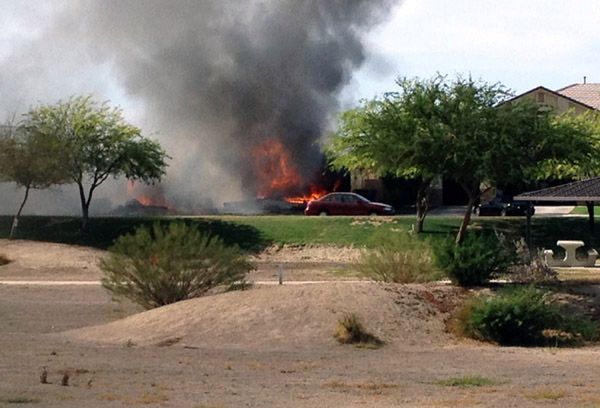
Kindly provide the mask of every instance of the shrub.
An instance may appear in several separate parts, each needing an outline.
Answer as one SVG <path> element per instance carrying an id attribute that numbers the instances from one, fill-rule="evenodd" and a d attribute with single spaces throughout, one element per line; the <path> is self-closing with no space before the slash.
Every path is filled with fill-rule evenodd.
<path id="1" fill-rule="evenodd" d="M 0 266 L 5 265 L 11 262 L 11 260 L 9 258 L 2 254 L 0 254 Z"/>
<path id="2" fill-rule="evenodd" d="M 453 282 L 461 286 L 475 286 L 484 284 L 495 275 L 506 271 L 516 258 L 516 253 L 509 243 L 501 235 L 485 233 L 468 233 L 461 244 L 455 244 L 454 239 L 450 238 L 442 241 L 433 247 L 434 260 L 437 265 Z"/>
<path id="3" fill-rule="evenodd" d="M 596 336 L 596 326 L 588 320 L 582 317 L 569 317 L 556 305 L 550 302 L 548 293 L 531 287 L 518 287 L 504 290 L 494 296 L 486 296 L 475 298 L 468 302 L 458 314 L 458 328 L 464 335 L 481 340 L 495 342 L 501 345 L 514 346 L 526 346 L 572 344 L 584 340 L 593 340 Z"/>
<path id="4" fill-rule="evenodd" d="M 541 250 L 530 251 L 524 239 L 515 242 L 516 254 L 517 261 L 508 268 L 508 276 L 512 281 L 519 282 L 535 282 L 539 283 L 548 282 L 553 282 L 558 280 L 558 273 L 547 264 L 544 258 Z"/>
<path id="5" fill-rule="evenodd" d="M 353 344 L 358 347 L 375 348 L 381 347 L 384 343 L 384 342 L 367 331 L 362 324 L 358 316 L 353 313 L 347 313 L 339 320 L 333 335 L 341 344 Z"/>
<path id="6" fill-rule="evenodd" d="M 196 228 L 180 223 L 172 223 L 166 227 L 156 224 L 150 229 L 146 227 L 138 228 L 135 233 L 119 237 L 109 251 L 109 255 L 101 260 L 100 266 L 104 273 L 101 284 L 115 296 L 127 298 L 146 308 L 151 308 L 204 295 L 210 289 L 223 285 L 231 285 L 243 281 L 245 274 L 252 269 L 252 265 L 238 248 L 225 246 L 219 238 L 202 235 Z"/>
<path id="7" fill-rule="evenodd" d="M 443 277 L 433 263 L 430 246 L 425 242 L 401 234 L 393 239 L 386 239 L 375 249 L 365 250 L 358 261 L 353 267 L 354 271 L 360 275 L 370 278 L 376 281 L 402 283 L 434 281 Z"/>

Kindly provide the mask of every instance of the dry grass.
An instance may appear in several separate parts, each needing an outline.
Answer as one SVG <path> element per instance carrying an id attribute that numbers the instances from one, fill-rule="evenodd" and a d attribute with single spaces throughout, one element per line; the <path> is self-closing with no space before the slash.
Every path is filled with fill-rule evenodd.
<path id="1" fill-rule="evenodd" d="M 3 404 L 33 404 L 38 403 L 41 401 L 38 399 L 20 395 L 18 396 L 17 396 L 0 397 L 0 403 Z"/>
<path id="2" fill-rule="evenodd" d="M 450 378 L 443 380 L 437 381 L 436 383 L 444 386 L 464 388 L 490 386 L 499 384 L 495 381 L 481 376 L 476 375 L 472 376 L 466 376 L 460 377 Z"/>
<path id="3" fill-rule="evenodd" d="M 566 391 L 558 389 L 537 389 L 530 391 L 524 392 L 524 396 L 528 399 L 538 401 L 548 400 L 551 401 L 556 401 L 567 396 Z"/>
<path id="4" fill-rule="evenodd" d="M 392 383 L 377 383 L 373 382 L 357 383 L 350 383 L 336 380 L 332 380 L 323 384 L 322 387 L 341 391 L 342 392 L 354 391 L 363 392 L 370 394 L 379 395 L 384 393 L 389 392 L 400 387 L 400 384 Z"/>
<path id="5" fill-rule="evenodd" d="M 0 266 L 5 265 L 11 262 L 11 260 L 5 255 L 4 254 L 0 254 Z"/>
<path id="6" fill-rule="evenodd" d="M 156 344 L 157 347 L 168 347 L 178 343 L 182 340 L 182 337 L 175 337 L 173 338 L 169 338 L 161 341 Z"/>
<path id="7" fill-rule="evenodd" d="M 333 335 L 341 344 L 352 344 L 360 348 L 378 348 L 384 345 L 384 342 L 366 330 L 357 315 L 353 313 L 347 313 L 339 320 Z"/>
<path id="8" fill-rule="evenodd" d="M 155 404 L 165 403 L 165 402 L 169 401 L 169 397 L 166 395 L 160 392 L 148 392 L 150 393 L 145 393 L 140 396 L 136 402 L 140 404 L 146 405 Z"/>
<path id="9" fill-rule="evenodd" d="M 405 234 L 400 234 L 383 241 L 378 247 L 363 251 L 358 261 L 352 266 L 352 270 L 355 274 L 369 278 L 373 280 L 383 282 L 406 283 L 434 281 L 444 277 L 434 264 L 429 244 L 417 240 Z"/>

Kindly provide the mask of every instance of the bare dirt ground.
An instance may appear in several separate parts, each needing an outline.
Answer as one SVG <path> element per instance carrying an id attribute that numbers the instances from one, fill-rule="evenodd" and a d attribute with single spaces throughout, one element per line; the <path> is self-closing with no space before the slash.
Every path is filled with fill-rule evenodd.
<path id="1" fill-rule="evenodd" d="M 496 407 L 551 406 L 600 407 L 600 346 L 571 349 L 541 348 L 503 348 L 456 338 L 445 329 L 451 311 L 467 293 L 449 285 L 383 285 L 374 283 L 338 281 L 358 252 L 354 249 L 336 250 L 325 248 L 274 248 L 257 258 L 256 280 L 277 278 L 273 274 L 283 263 L 285 276 L 291 280 L 337 280 L 325 283 L 285 285 L 256 286 L 252 289 L 196 299 L 144 312 L 133 304 L 114 302 L 99 285 L 43 286 L 39 285 L 0 285 L 0 406 L 67 407 L 437 407 L 462 406 Z M 99 280 L 100 272 L 95 265 L 102 251 L 62 245 L 0 240 L 0 252 L 14 262 L 0 267 L 0 280 Z M 336 343 L 332 336 L 336 321 L 345 312 L 357 312 L 367 328 L 387 342 L 378 350 L 362 349 Z M 480 375 L 492 381 L 488 386 L 464 388 L 444 385 L 444 380 Z M 50 384 L 41 384 L 39 374 L 46 365 Z M 69 375 L 69 386 L 60 385 L 65 372 Z"/>

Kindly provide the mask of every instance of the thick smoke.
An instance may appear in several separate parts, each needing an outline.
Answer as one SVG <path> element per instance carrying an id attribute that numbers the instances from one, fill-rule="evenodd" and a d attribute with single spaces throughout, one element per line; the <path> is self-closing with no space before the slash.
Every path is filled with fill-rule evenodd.
<path id="1" fill-rule="evenodd" d="M 93 93 L 102 98 L 125 98 L 134 109 L 133 116 L 148 134 L 159 139 L 173 159 L 161 191 L 181 206 L 204 206 L 210 198 L 217 207 L 224 201 L 256 195 L 256 184 L 249 152 L 267 140 L 278 139 L 287 146 L 302 173 L 311 175 L 321 163 L 317 142 L 323 134 L 331 113 L 336 111 L 338 93 L 349 80 L 352 72 L 366 59 L 361 41 L 366 31 L 388 14 L 393 0 L 273 0 L 269 1 L 177 0 L 84 0 L 63 3 L 40 29 L 39 37 L 29 41 L 1 62 L 0 95 L 13 95 L 0 103 L 7 110 L 37 101 L 51 102 L 74 94 Z M 132 114 L 128 108 L 124 114 L 128 119 Z"/>

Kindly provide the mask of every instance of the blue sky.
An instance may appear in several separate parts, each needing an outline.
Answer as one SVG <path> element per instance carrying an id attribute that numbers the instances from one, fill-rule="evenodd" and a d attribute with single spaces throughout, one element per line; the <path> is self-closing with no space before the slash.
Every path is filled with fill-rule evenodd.
<path id="1" fill-rule="evenodd" d="M 596 0 L 507 0 L 501 1 L 479 0 L 406 0 L 396 8 L 388 21 L 374 30 L 368 37 L 369 48 L 374 52 L 371 58 L 354 77 L 352 85 L 344 92 L 344 104 L 363 98 L 367 98 L 394 88 L 394 79 L 399 76 L 431 77 L 438 72 L 451 75 L 458 73 L 471 75 L 489 82 L 500 82 L 519 93 L 541 85 L 554 89 L 582 81 L 584 74 L 589 82 L 600 82 L 600 3 Z"/>

